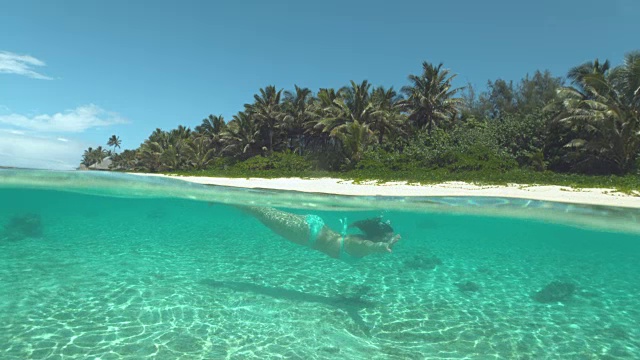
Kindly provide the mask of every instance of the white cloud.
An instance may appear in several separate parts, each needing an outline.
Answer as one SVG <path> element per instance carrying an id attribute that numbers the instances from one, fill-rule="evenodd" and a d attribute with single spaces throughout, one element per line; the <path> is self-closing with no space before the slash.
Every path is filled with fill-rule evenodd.
<path id="1" fill-rule="evenodd" d="M 89 104 L 72 110 L 68 110 L 62 113 L 56 113 L 52 115 L 45 114 L 32 116 L 18 114 L 0 115 L 0 123 L 5 124 L 24 129 L 46 132 L 82 132 L 90 128 L 103 127 L 116 124 L 124 124 L 128 121 L 115 113 L 108 112 L 93 104 Z"/>
<path id="2" fill-rule="evenodd" d="M 21 134 L 9 129 L 0 129 L 0 165 L 4 166 L 62 170 L 71 170 L 78 167 L 85 145 L 77 141 L 64 139 L 68 141 L 60 141 L 56 138 L 22 133 Z"/>
<path id="3" fill-rule="evenodd" d="M 22 55 L 4 51 L 0 51 L 0 73 L 4 73 L 21 75 L 36 79 L 52 80 L 52 78 L 35 71 L 31 67 L 44 66 L 47 64 L 40 60 L 28 55 Z"/>

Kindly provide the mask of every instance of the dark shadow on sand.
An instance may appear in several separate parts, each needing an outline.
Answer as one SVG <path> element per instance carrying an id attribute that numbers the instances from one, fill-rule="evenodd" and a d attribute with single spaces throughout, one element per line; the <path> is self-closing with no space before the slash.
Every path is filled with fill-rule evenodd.
<path id="1" fill-rule="evenodd" d="M 263 286 L 245 282 L 225 281 L 219 281 L 208 279 L 200 281 L 201 284 L 215 288 L 224 288 L 239 292 L 245 292 L 258 294 L 294 302 L 316 303 L 345 311 L 363 333 L 370 337 L 370 327 L 359 314 L 359 310 L 366 308 L 374 307 L 376 303 L 362 299 L 362 294 L 357 294 L 353 296 L 347 296 L 329 297 L 281 288 Z"/>

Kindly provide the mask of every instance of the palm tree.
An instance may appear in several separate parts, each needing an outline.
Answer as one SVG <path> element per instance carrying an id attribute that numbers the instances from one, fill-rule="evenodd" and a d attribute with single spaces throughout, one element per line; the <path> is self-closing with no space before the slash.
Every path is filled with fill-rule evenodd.
<path id="1" fill-rule="evenodd" d="M 138 153 L 141 168 L 147 171 L 154 172 L 161 170 L 162 166 L 161 158 L 164 151 L 164 149 L 158 141 L 154 141 L 150 136 L 139 148 Z"/>
<path id="2" fill-rule="evenodd" d="M 208 118 L 203 119 L 201 124 L 197 126 L 195 131 L 193 135 L 197 138 L 202 137 L 207 139 L 206 143 L 209 149 L 213 149 L 214 153 L 218 153 L 222 148 L 222 136 L 223 132 L 227 129 L 227 122 L 226 124 L 222 115 L 215 116 L 210 114 Z"/>
<path id="3" fill-rule="evenodd" d="M 351 123 L 356 121 L 363 125 L 371 122 L 374 109 L 369 99 L 369 90 L 371 86 L 365 79 L 360 85 L 351 80 L 351 87 L 342 88 L 337 94 L 326 92 L 319 93 L 320 105 L 319 114 L 319 118 L 315 123 L 314 128 L 323 132 L 328 133 L 330 137 L 337 137 L 337 134 L 342 131 Z"/>
<path id="4" fill-rule="evenodd" d="M 109 155 L 108 151 L 102 148 L 102 146 L 98 146 L 98 147 L 94 149 L 91 147 L 84 151 L 82 158 L 81 164 L 82 164 L 88 167 L 102 162 Z"/>
<path id="5" fill-rule="evenodd" d="M 140 162 L 140 166 L 150 171 L 175 170 L 183 168 L 188 166 L 188 153 L 187 144 L 191 138 L 192 131 L 188 128 L 183 126 L 177 128 L 167 132 L 157 128 L 141 146 L 139 152 Z"/>
<path id="6" fill-rule="evenodd" d="M 116 148 L 120 148 L 121 146 L 121 141 L 119 137 L 115 135 L 112 135 L 108 140 L 107 145 L 113 147 L 114 154 Z"/>
<path id="7" fill-rule="evenodd" d="M 456 75 L 449 75 L 449 70 L 442 68 L 442 63 L 436 66 L 427 62 L 423 62 L 423 71 L 421 75 L 409 75 L 410 86 L 404 86 L 401 91 L 408 97 L 402 103 L 404 110 L 408 112 L 410 121 L 418 128 L 422 128 L 426 127 L 429 134 L 434 129 L 440 127 L 454 118 L 457 113 L 458 106 L 462 103 L 462 99 L 454 96 L 463 88 L 453 88 L 452 82 Z"/>
<path id="8" fill-rule="evenodd" d="M 255 100 L 254 104 L 245 104 L 246 111 L 254 117 L 267 136 L 269 153 L 273 153 L 273 139 L 276 130 L 280 124 L 279 124 L 283 117 L 281 106 L 281 100 L 282 90 L 276 90 L 275 86 L 268 86 L 265 88 L 260 90 L 260 94 L 253 95 Z"/>
<path id="9" fill-rule="evenodd" d="M 191 129 L 182 125 L 180 125 L 175 129 L 171 130 L 169 133 L 169 141 L 174 144 L 177 144 L 177 142 L 188 139 L 191 135 L 192 133 Z"/>
<path id="10" fill-rule="evenodd" d="M 297 144 L 297 150 L 301 156 L 303 152 L 305 127 L 312 119 L 314 115 L 312 111 L 313 96 L 311 90 L 307 88 L 301 88 L 294 84 L 295 92 L 286 91 L 283 104 L 284 112 L 283 122 L 288 133 L 290 148 L 294 138 Z"/>
<path id="11" fill-rule="evenodd" d="M 90 156 L 93 164 L 97 164 L 102 162 L 108 155 L 108 152 L 100 146 L 99 146 L 95 149 L 94 149 Z"/>
<path id="12" fill-rule="evenodd" d="M 354 81 L 350 81 L 351 87 L 345 87 L 341 89 L 340 93 L 349 110 L 351 120 L 356 120 L 363 124 L 368 124 L 371 120 L 371 116 L 373 111 L 373 107 L 370 100 L 370 93 L 371 85 L 366 79 L 357 85 Z"/>
<path id="13" fill-rule="evenodd" d="M 376 108 L 371 96 L 371 86 L 366 80 L 358 84 L 351 80 L 350 87 L 345 87 L 336 92 L 332 89 L 321 89 L 314 104 L 314 110 L 317 117 L 311 122 L 317 138 L 322 139 L 321 143 L 324 148 L 332 148 L 332 152 L 337 152 L 344 156 L 343 161 L 349 164 L 353 164 L 361 159 L 363 153 L 372 140 L 375 141 L 374 133 L 371 128 L 372 125 L 381 125 L 385 120 L 382 101 L 380 103 L 381 108 Z M 388 123 L 394 122 L 389 112 Z"/>
<path id="14" fill-rule="evenodd" d="M 373 135 L 373 133 L 367 124 L 363 124 L 356 120 L 348 123 L 341 131 L 336 134 L 336 137 L 341 140 L 346 157 L 346 163 L 352 165 L 361 160 L 363 154 L 371 142 Z"/>
<path id="15" fill-rule="evenodd" d="M 559 88 L 558 93 L 561 100 L 561 111 L 556 121 L 567 126 L 573 135 L 571 139 L 565 146 L 584 156 L 582 162 L 593 164 L 605 163 L 609 165 L 608 172 L 623 173 L 629 171 L 633 166 L 640 147 L 640 52 L 633 52 L 626 55 L 624 64 L 611 70 L 608 60 L 601 64 L 598 60 L 581 65 L 570 70 L 569 75 L 573 86 Z"/>
<path id="16" fill-rule="evenodd" d="M 333 89 L 321 88 L 318 93 L 316 98 L 313 101 L 311 105 L 312 118 L 306 125 L 308 133 L 317 138 L 320 138 L 327 133 L 324 131 L 325 125 L 321 124 L 322 120 L 328 117 L 331 117 L 335 107 L 334 101 L 338 100 L 339 98 L 338 92 Z"/>
<path id="17" fill-rule="evenodd" d="M 626 54 L 625 57 L 624 64 L 612 70 L 611 79 L 613 86 L 620 92 L 621 101 L 628 105 L 632 113 L 637 117 L 640 110 L 640 50 Z"/>
<path id="18" fill-rule="evenodd" d="M 246 112 L 240 112 L 236 115 L 234 115 L 232 120 L 228 125 L 226 131 L 222 133 L 223 140 L 226 145 L 222 151 L 230 154 L 234 156 L 249 157 L 254 153 L 254 148 L 259 139 L 260 129 L 256 121 Z"/>
<path id="19" fill-rule="evenodd" d="M 392 88 L 386 89 L 383 87 L 378 87 L 373 89 L 370 97 L 373 108 L 370 125 L 370 129 L 377 134 L 379 143 L 382 143 L 385 136 L 389 136 L 392 134 L 401 132 L 406 118 L 401 113 L 401 108 L 400 104 L 401 98 Z"/>
<path id="20" fill-rule="evenodd" d="M 112 160 L 111 169 L 128 170 L 132 170 L 136 169 L 137 165 L 138 151 L 136 150 L 125 150 L 121 153 L 113 156 Z"/>
<path id="21" fill-rule="evenodd" d="M 94 164 L 93 161 L 93 154 L 92 156 L 93 151 L 94 151 L 92 147 L 89 147 L 89 148 L 85 150 L 82 157 L 81 164 L 87 167 L 88 167 Z"/>
<path id="22" fill-rule="evenodd" d="M 149 141 L 158 143 L 162 145 L 163 145 L 168 142 L 168 133 L 164 131 L 159 128 L 156 128 L 150 135 L 148 138 Z"/>
<path id="23" fill-rule="evenodd" d="M 328 133 L 324 131 L 324 126 L 320 123 L 322 119 L 329 117 L 334 107 L 333 103 L 338 97 L 339 92 L 332 88 L 320 88 L 316 97 L 311 98 L 309 106 L 310 118 L 304 125 L 304 134 L 306 137 L 306 142 L 305 146 L 313 153 L 319 154 L 331 147 L 335 147 L 335 140 L 329 137 Z"/>
<path id="24" fill-rule="evenodd" d="M 593 62 L 587 62 L 578 66 L 574 67 L 568 71 L 568 78 L 572 80 L 572 84 L 573 84 L 579 87 L 583 85 L 585 78 L 591 76 L 595 74 L 599 74 L 603 76 L 611 70 L 610 63 L 607 59 L 602 63 L 597 59 Z"/>
<path id="25" fill-rule="evenodd" d="M 217 149 L 210 147 L 210 140 L 203 136 L 199 136 L 193 138 L 186 143 L 186 155 L 189 162 L 192 167 L 198 170 L 202 170 L 208 166 L 214 158 Z"/>
<path id="26" fill-rule="evenodd" d="M 217 151 L 221 141 L 221 135 L 225 130 L 227 126 L 222 115 L 217 116 L 209 115 L 208 118 L 203 119 L 200 126 L 199 124 L 195 129 L 196 134 L 202 135 L 209 139 L 209 145 L 215 148 Z"/>
<path id="27" fill-rule="evenodd" d="M 320 129 L 323 133 L 327 133 L 332 138 L 337 138 L 337 134 L 344 130 L 348 124 L 355 120 L 351 117 L 352 114 L 346 103 L 345 104 L 344 99 L 339 98 L 333 101 L 334 103 L 331 108 L 325 110 L 324 116 L 317 121 L 315 128 Z"/>
<path id="28" fill-rule="evenodd" d="M 335 89 L 331 88 L 321 88 L 318 93 L 317 98 L 317 108 L 322 109 L 330 107 L 333 103 L 340 95 L 340 91 L 336 91 Z"/>

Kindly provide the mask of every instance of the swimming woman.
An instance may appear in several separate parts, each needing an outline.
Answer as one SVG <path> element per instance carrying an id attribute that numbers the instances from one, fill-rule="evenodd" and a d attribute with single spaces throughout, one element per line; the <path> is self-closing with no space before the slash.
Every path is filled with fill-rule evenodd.
<path id="1" fill-rule="evenodd" d="M 239 208 L 255 217 L 274 232 L 287 240 L 322 252 L 334 258 L 345 260 L 355 260 L 371 254 L 392 252 L 392 248 L 401 238 L 399 234 L 394 234 L 392 229 L 388 222 L 382 222 L 380 218 L 369 219 L 353 223 L 350 227 L 358 227 L 365 234 L 346 234 L 347 224 L 343 222 L 343 231 L 339 233 L 329 228 L 318 215 L 298 215 L 268 207 L 252 207 L 238 206 Z"/>

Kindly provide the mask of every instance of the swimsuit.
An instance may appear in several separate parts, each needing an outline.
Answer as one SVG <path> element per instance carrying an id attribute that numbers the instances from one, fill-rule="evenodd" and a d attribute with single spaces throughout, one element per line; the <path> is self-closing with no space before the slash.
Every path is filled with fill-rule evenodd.
<path id="1" fill-rule="evenodd" d="M 353 263 L 359 260 L 361 259 L 359 257 L 355 257 L 351 255 L 344 250 L 344 242 L 345 238 L 346 237 L 342 236 L 341 241 L 339 255 L 339 259 L 347 263 Z"/>
<path id="2" fill-rule="evenodd" d="M 319 216 L 315 215 L 306 215 L 306 221 L 309 226 L 309 236 L 308 245 L 313 248 L 317 240 L 319 234 L 321 230 L 324 226 L 324 222 Z"/>
<path id="3" fill-rule="evenodd" d="M 353 263 L 361 258 L 355 257 L 347 253 L 344 249 L 344 244 L 347 233 L 348 226 L 347 225 L 347 218 L 340 219 L 341 223 L 342 223 L 343 227 L 341 234 L 342 235 L 340 245 L 339 255 L 339 259 L 340 259 L 348 263 Z"/>
<path id="4" fill-rule="evenodd" d="M 309 235 L 308 246 L 312 248 L 314 247 L 317 240 L 320 232 L 325 225 L 323 219 L 316 215 L 307 215 L 305 219 L 309 227 Z M 339 258 L 344 261 L 350 263 L 360 259 L 349 254 L 344 250 L 344 243 L 346 235 L 347 227 L 347 222 L 346 218 L 340 220 L 343 225 L 342 235 L 340 243 Z"/>

